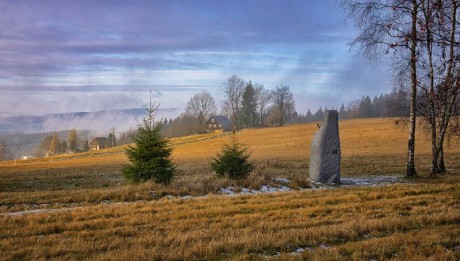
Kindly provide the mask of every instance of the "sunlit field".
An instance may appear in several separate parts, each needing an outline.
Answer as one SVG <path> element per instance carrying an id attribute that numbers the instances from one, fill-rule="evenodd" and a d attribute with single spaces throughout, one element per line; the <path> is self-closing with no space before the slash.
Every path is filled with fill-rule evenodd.
<path id="1" fill-rule="evenodd" d="M 212 171 L 209 162 L 229 137 L 217 134 L 198 135 L 170 140 L 174 148 L 173 157 L 178 170 L 172 185 L 162 186 L 148 182 L 140 185 L 127 184 L 121 174 L 121 167 L 129 162 L 123 153 L 123 148 L 118 148 L 80 155 L 57 157 L 31 161 L 18 161 L 16 166 L 14 161 L 0 163 L 1 182 L 0 211 L 29 209 L 38 204 L 59 205 L 70 203 L 77 204 L 98 203 L 102 201 L 119 201 L 148 200 L 152 199 L 152 191 L 157 191 L 156 195 L 204 195 L 217 192 L 223 186 L 236 186 L 257 187 L 265 183 L 270 183 L 274 177 L 288 178 L 293 181 L 293 186 L 306 186 L 309 162 L 309 148 L 312 137 L 317 128 L 316 123 L 275 128 L 244 130 L 238 133 L 240 140 L 246 144 L 252 152 L 252 159 L 256 165 L 256 169 L 247 180 L 237 184 L 232 181 L 216 177 Z M 407 133 L 404 127 L 396 126 L 393 119 L 361 119 L 340 121 L 340 133 L 342 149 L 342 176 L 404 175 L 405 169 Z M 430 141 L 428 136 L 419 131 L 416 146 L 417 153 L 416 162 L 420 176 L 427 176 L 429 171 Z M 451 141 L 451 145 L 446 148 L 446 164 L 451 173 L 458 173 L 460 166 L 460 148 L 458 139 Z"/>
<path id="2" fill-rule="evenodd" d="M 317 190 L 308 188 L 309 145 L 317 127 L 315 123 L 283 127 L 245 130 L 238 133 L 238 138 L 249 147 L 256 169 L 247 180 L 238 182 L 218 177 L 211 171 L 209 162 L 227 140 L 227 135 L 213 134 L 171 140 L 174 160 L 178 170 L 172 184 L 165 186 L 149 182 L 138 185 L 128 184 L 121 175 L 121 167 L 128 162 L 121 148 L 78 155 L 37 160 L 0 163 L 0 217 L 2 229 L 0 240 L 1 259 L 211 259 L 259 259 L 272 258 L 295 259 L 377 259 L 421 260 L 429 257 L 442 260 L 460 260 L 460 148 L 458 139 L 453 139 L 445 151 L 448 174 L 428 179 L 430 152 L 430 137 L 418 131 L 416 147 L 417 170 L 421 178 L 399 184 L 371 187 L 341 187 Z M 393 175 L 402 176 L 405 171 L 407 132 L 403 126 L 396 126 L 393 119 L 361 119 L 339 121 L 342 150 L 342 177 Z M 258 195 L 220 196 L 220 189 L 229 186 L 237 188 L 258 188 L 263 185 L 280 186 L 274 178 L 288 178 L 293 191 Z M 19 210 L 51 210 L 47 212 L 27 212 L 15 215 L 10 214 Z"/>

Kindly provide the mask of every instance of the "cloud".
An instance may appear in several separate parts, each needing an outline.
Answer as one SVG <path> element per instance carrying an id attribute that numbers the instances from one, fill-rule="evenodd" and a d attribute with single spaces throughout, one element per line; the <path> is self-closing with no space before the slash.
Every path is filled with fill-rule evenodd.
<path id="1" fill-rule="evenodd" d="M 56 72 L 74 70 L 74 66 L 84 65 L 99 69 L 105 65 L 130 67 L 134 66 L 153 67 L 157 66 L 157 57 L 144 59 L 141 55 L 161 54 L 178 51 L 243 50 L 252 51 L 259 46 L 264 45 L 302 44 L 319 42 L 328 43 L 341 39 L 341 30 L 335 27 L 340 19 L 334 16 L 325 17 L 319 14 L 331 11 L 331 3 L 326 2 L 321 4 L 304 1 L 296 1 L 288 4 L 277 1 L 229 1 L 224 3 L 212 1 L 133 1 L 127 2 L 105 1 L 51 1 L 47 4 L 35 1 L 24 1 L 19 4 L 15 1 L 4 1 L 0 8 L 1 12 L 0 25 L 9 29 L 0 32 L 1 55 L 10 68 L 21 68 L 26 72 Z M 100 55 L 138 54 L 138 56 L 130 59 L 95 56 Z M 176 63 L 176 68 L 185 65 Z"/>
<path id="2" fill-rule="evenodd" d="M 39 89 L 39 91 L 34 91 L 33 88 L 25 88 L 21 91 L 13 91 L 3 92 L 0 98 L 1 109 L 0 113 L 4 115 L 40 115 L 56 113 L 81 112 L 90 112 L 104 110 L 110 110 L 134 108 L 141 107 L 149 102 L 149 90 L 147 86 L 143 89 L 139 87 L 133 91 L 129 89 L 123 90 L 112 89 L 100 91 L 93 91 L 98 89 L 92 88 L 92 91 L 62 91 L 56 88 L 56 91 Z M 172 87 L 169 90 L 167 86 L 152 87 L 152 91 L 153 100 L 161 104 L 161 108 L 178 108 L 183 109 L 187 100 L 184 96 L 190 97 L 193 93 L 197 92 L 197 88 L 176 88 Z"/>
<path id="3" fill-rule="evenodd" d="M 369 94 L 369 82 L 375 85 L 370 90 L 382 90 L 385 84 L 380 73 L 366 72 L 367 65 L 358 57 L 353 57 L 346 45 L 354 33 L 352 26 L 344 24 L 344 16 L 333 0 L 325 1 L 280 1 L 276 0 L 230 1 L 199 0 L 181 1 L 172 0 L 146 1 L 88 0 L 20 1 L 7 0 L 0 3 L 0 104 L 0 113 L 32 114 L 77 111 L 88 111 L 136 107 L 146 102 L 145 92 L 152 88 L 163 106 L 173 108 L 183 108 L 187 100 L 196 92 L 203 89 L 210 91 L 219 100 L 223 97 L 222 84 L 229 75 L 237 74 L 246 79 L 264 84 L 268 89 L 280 84 L 288 84 L 300 97 L 307 93 L 325 103 L 338 102 L 352 95 Z"/>
<path id="4" fill-rule="evenodd" d="M 68 130 L 74 128 L 82 130 L 91 130 L 101 135 L 107 135 L 114 127 L 119 133 L 131 129 L 135 129 L 138 121 L 140 121 L 145 114 L 142 109 L 137 109 L 135 113 L 131 111 L 114 110 L 110 111 L 105 111 L 94 113 L 89 113 L 82 116 L 76 116 L 71 114 L 65 115 L 48 116 L 44 122 L 39 126 L 37 127 L 39 132 L 46 132 L 60 130 Z M 167 119 L 177 117 L 182 111 L 178 109 L 161 110 L 161 108 L 156 115 L 158 120 L 163 119 Z"/>
<path id="5" fill-rule="evenodd" d="M 126 110 L 108 110 L 84 113 L 85 112 L 73 113 L 49 114 L 42 116 L 15 116 L 11 117 L 5 116 L 0 116 L 0 133 L 23 133 L 46 132 L 75 129 L 84 130 L 90 130 L 95 132 L 99 135 L 107 135 L 114 127 L 119 133 L 131 129 L 135 129 L 137 124 L 145 115 L 145 110 L 142 108 L 135 108 Z M 156 118 L 157 120 L 173 118 L 178 116 L 183 111 L 179 109 L 160 109 L 157 111 Z"/>

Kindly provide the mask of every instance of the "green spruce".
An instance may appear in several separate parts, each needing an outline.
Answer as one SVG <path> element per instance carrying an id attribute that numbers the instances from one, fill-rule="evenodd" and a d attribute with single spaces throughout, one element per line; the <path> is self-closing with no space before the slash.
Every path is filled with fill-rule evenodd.
<path id="1" fill-rule="evenodd" d="M 247 128 L 252 127 L 255 125 L 257 114 L 257 107 L 256 92 L 253 85 L 251 81 L 246 85 L 242 97 L 241 116 L 241 120 L 243 125 Z"/>
<path id="2" fill-rule="evenodd" d="M 171 159 L 172 150 L 168 145 L 168 139 L 161 134 L 161 124 L 154 124 L 155 115 L 158 108 L 155 104 L 150 103 L 150 107 L 145 107 L 146 111 L 146 115 L 141 122 L 138 122 L 137 131 L 133 138 L 135 146 L 129 146 L 126 150 L 126 154 L 131 162 L 131 165 L 125 165 L 122 171 L 125 177 L 130 181 L 134 183 L 144 182 L 151 179 L 157 183 L 166 184 L 170 183 L 173 177 L 175 171 L 175 167 Z"/>
<path id="3" fill-rule="evenodd" d="M 215 157 L 211 163 L 211 168 L 215 171 L 217 175 L 222 176 L 226 176 L 232 179 L 239 179 L 246 178 L 249 173 L 254 169 L 253 163 L 249 162 L 250 154 L 247 147 L 238 140 L 235 133 L 235 131 L 230 138 L 230 142 L 223 145 L 222 152 Z"/>

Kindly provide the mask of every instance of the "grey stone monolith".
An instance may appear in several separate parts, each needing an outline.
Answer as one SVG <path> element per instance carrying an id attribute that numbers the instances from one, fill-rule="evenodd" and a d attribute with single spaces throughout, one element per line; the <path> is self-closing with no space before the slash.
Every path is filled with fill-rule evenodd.
<path id="1" fill-rule="evenodd" d="M 311 144 L 310 155 L 310 161 L 309 170 L 310 180 L 323 183 L 340 183 L 340 167 L 341 153 L 338 122 L 338 114 L 336 110 L 327 110 L 324 121 L 321 125 L 319 130 L 315 133 Z"/>

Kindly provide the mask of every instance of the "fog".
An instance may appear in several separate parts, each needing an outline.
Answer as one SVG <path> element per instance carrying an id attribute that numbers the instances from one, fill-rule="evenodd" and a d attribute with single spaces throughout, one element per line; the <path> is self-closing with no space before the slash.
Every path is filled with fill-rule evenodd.
<path id="1" fill-rule="evenodd" d="M 110 132 L 114 128 L 118 133 L 136 127 L 137 121 L 140 121 L 145 113 L 144 108 L 133 108 L 135 109 L 115 110 L 107 110 L 95 112 L 61 113 L 63 114 L 49 114 L 42 116 L 24 116 L 0 117 L 0 133 L 25 133 L 48 132 L 73 129 L 86 130 L 90 130 L 99 135 L 104 135 Z M 157 112 L 157 120 L 173 118 L 178 116 L 183 109 L 171 108 L 169 109 L 159 109 Z"/>

